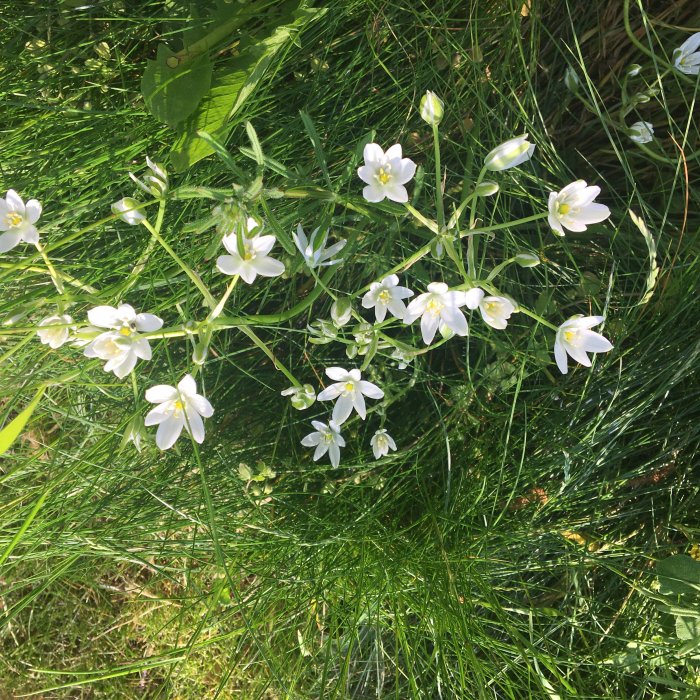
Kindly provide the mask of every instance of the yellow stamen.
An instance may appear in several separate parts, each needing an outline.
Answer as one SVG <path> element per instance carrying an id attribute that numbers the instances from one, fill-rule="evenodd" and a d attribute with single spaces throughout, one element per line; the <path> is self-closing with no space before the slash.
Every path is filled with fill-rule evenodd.
<path id="1" fill-rule="evenodd" d="M 377 178 L 382 185 L 386 185 L 389 181 L 391 177 L 390 173 L 382 167 L 378 170 Z"/>
<path id="2" fill-rule="evenodd" d="M 119 334 L 126 337 L 131 336 L 132 332 L 131 328 L 124 326 L 119 330 Z"/>
<path id="3" fill-rule="evenodd" d="M 180 400 L 179 399 L 175 401 L 174 406 L 175 412 L 178 413 L 183 410 L 184 410 L 184 403 Z"/>
<path id="4" fill-rule="evenodd" d="M 444 304 L 438 300 L 432 299 L 426 304 L 426 310 L 431 313 L 437 314 L 441 311 L 444 306 Z"/>
<path id="5" fill-rule="evenodd" d="M 566 215 L 570 210 L 570 205 L 565 203 L 563 203 L 558 206 L 558 213 L 561 215 Z"/>
<path id="6" fill-rule="evenodd" d="M 378 297 L 379 301 L 380 301 L 385 304 L 389 303 L 391 300 L 391 295 L 389 291 L 388 290 L 384 290 L 379 293 Z"/>
<path id="7" fill-rule="evenodd" d="M 344 386 L 345 391 L 348 392 L 353 392 L 355 387 L 354 388 L 354 384 L 351 382 L 346 382 Z"/>
<path id="8" fill-rule="evenodd" d="M 574 339 L 576 336 L 576 331 L 565 331 L 564 334 L 564 338 L 567 343 L 572 343 Z"/>
<path id="9" fill-rule="evenodd" d="M 16 227 L 20 226 L 23 222 L 23 218 L 18 212 L 12 211 L 7 214 L 5 218 L 6 224 L 10 227 Z"/>

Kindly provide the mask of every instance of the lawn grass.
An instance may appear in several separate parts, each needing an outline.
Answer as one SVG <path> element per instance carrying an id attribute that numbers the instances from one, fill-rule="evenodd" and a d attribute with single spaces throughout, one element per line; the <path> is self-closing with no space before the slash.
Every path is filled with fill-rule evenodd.
<path id="1" fill-rule="evenodd" d="M 562 378 L 551 362 L 552 335 L 520 313 L 499 335 L 474 320 L 468 342 L 453 341 L 401 370 L 387 361 L 372 363 L 373 379 L 400 398 L 385 415 L 400 451 L 375 464 L 368 445 L 379 415 L 348 425 L 341 469 L 314 462 L 299 444 L 314 410 L 298 414 L 276 395 L 289 384 L 241 332 L 218 333 L 203 378 L 216 412 L 200 450 L 182 441 L 174 454 L 118 448 L 129 420 L 147 409 L 130 388 L 75 352 L 51 351 L 37 341 L 31 325 L 55 307 L 55 292 L 39 258 L 24 247 L 0 258 L 0 316 L 27 315 L 1 329 L 3 414 L 9 419 L 26 405 L 41 381 L 77 372 L 68 384 L 51 387 L 26 432 L 0 465 L 0 552 L 12 550 L 0 573 L 0 697 L 209 698 L 692 698 L 699 673 L 663 620 L 654 598 L 654 561 L 697 545 L 698 355 L 698 127 L 693 120 L 699 85 L 667 73 L 662 92 L 630 114 L 654 122 L 658 137 L 650 155 L 614 128 L 626 65 L 643 64 L 635 90 L 649 84 L 698 21 L 690 1 L 630 8 L 630 25 L 651 57 L 632 44 L 624 30 L 624 6 L 605 2 L 513 3 L 339 1 L 286 52 L 239 116 L 227 144 L 239 167 L 252 170 L 243 121 L 253 122 L 266 155 L 294 170 L 290 183 L 268 171 L 265 185 L 324 184 L 324 175 L 298 111 L 307 111 L 320 136 L 333 189 L 345 199 L 360 198 L 354 149 L 370 131 L 384 147 L 396 142 L 425 170 L 417 176 L 413 206 L 433 216 L 432 140 L 415 107 L 426 88 L 445 99 L 442 151 L 448 208 L 461 202 L 463 181 L 475 177 L 488 150 L 525 130 L 538 147 L 531 165 L 498 178 L 503 190 L 476 212 L 486 226 L 542 210 L 548 193 L 579 177 L 601 185 L 612 223 L 560 239 L 538 223 L 504 231 L 480 250 L 483 270 L 523 249 L 537 252 L 545 263 L 534 269 L 509 269 L 501 289 L 558 323 L 574 313 L 602 314 L 616 350 Z M 72 288 L 76 316 L 98 303 L 114 303 L 124 279 L 149 243 L 146 231 L 107 218 L 111 201 L 135 193 L 126 171 L 140 171 L 146 154 L 164 160 L 173 136 L 146 112 L 137 87 L 160 35 L 180 26 L 160 2 L 113 2 L 87 10 L 66 2 L 43 8 L 9 3 L 0 9 L 3 112 L 2 185 L 43 201 L 46 240 L 56 267 L 82 283 Z M 371 215 L 309 199 L 269 200 L 270 211 L 285 232 L 325 217 L 352 242 L 352 258 L 331 279 L 335 292 L 354 292 L 430 239 L 426 231 L 404 216 Z M 202 316 L 202 302 L 164 250 L 154 248 L 124 300 L 175 322 Z M 342 344 L 309 345 L 305 324 L 329 316 L 330 299 L 321 297 L 306 317 L 257 329 L 279 359 L 317 386 L 326 366 L 347 363 Z M 216 233 L 187 226 L 210 215 L 210 201 L 190 200 L 169 205 L 163 234 L 217 297 L 228 283 L 214 269 Z M 271 313 L 291 307 L 313 283 L 301 273 L 273 284 L 235 288 L 228 313 Z M 184 341 L 153 343 L 154 361 L 139 367 L 139 388 L 178 381 L 193 349 Z M 230 187 L 233 178 L 223 162 L 211 157 L 173 180 L 178 184 Z M 626 214 L 628 207 L 644 218 L 656 242 L 659 277 L 644 305 L 650 268 L 646 241 Z M 414 288 L 451 272 L 449 260 L 425 259 L 410 269 Z M 238 475 L 240 463 L 274 470 L 270 493 L 258 492 Z M 567 64 L 577 70 L 590 111 L 562 83 Z M 104 40 L 109 58 L 95 50 Z"/>

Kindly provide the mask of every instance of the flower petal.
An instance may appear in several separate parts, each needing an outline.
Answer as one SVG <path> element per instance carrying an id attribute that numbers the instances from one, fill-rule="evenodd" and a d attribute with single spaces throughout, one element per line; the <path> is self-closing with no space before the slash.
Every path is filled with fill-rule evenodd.
<path id="1" fill-rule="evenodd" d="M 184 414 L 181 413 L 177 416 L 172 416 L 167 420 L 163 421 L 159 426 L 156 435 L 156 445 L 162 450 L 166 450 L 173 446 L 179 437 L 184 426 Z"/>
<path id="2" fill-rule="evenodd" d="M 463 313 L 458 308 L 447 306 L 445 306 L 441 311 L 440 315 L 442 319 L 450 329 L 452 329 L 457 335 L 464 336 L 468 335 L 468 326 L 467 321 Z"/>
<path id="3" fill-rule="evenodd" d="M 21 234 L 18 230 L 14 230 L 4 233 L 0 234 L 0 253 L 4 253 L 12 249 L 17 246 L 21 239 Z"/>
<path id="4" fill-rule="evenodd" d="M 30 199 L 26 204 L 26 215 L 29 223 L 34 224 L 37 222 L 40 217 L 42 210 L 42 206 L 37 199 Z"/>
<path id="5" fill-rule="evenodd" d="M 239 255 L 222 255 L 217 258 L 216 265 L 219 271 L 228 275 L 234 275 L 239 274 L 242 260 Z"/>
<path id="6" fill-rule="evenodd" d="M 285 270 L 284 263 L 281 262 L 270 257 L 262 256 L 264 257 L 256 257 L 252 262 L 252 266 L 256 273 L 264 277 L 275 277 L 283 274 Z"/>
<path id="7" fill-rule="evenodd" d="M 383 160 L 385 154 L 382 148 L 378 144 L 374 143 L 369 143 L 365 145 L 363 152 L 363 157 L 366 164 L 379 162 Z"/>
<path id="8" fill-rule="evenodd" d="M 346 421 L 352 412 L 353 406 L 353 398 L 349 395 L 344 395 L 338 397 L 333 409 L 332 420 L 339 425 Z"/>
<path id="9" fill-rule="evenodd" d="M 386 196 L 384 189 L 375 184 L 371 184 L 363 188 L 363 196 L 366 201 L 373 203 L 381 202 Z"/>
<path id="10" fill-rule="evenodd" d="M 433 313 L 424 313 L 421 318 L 421 331 L 423 340 L 426 345 L 430 345 L 438 328 L 439 322 L 439 316 Z"/>
<path id="11" fill-rule="evenodd" d="M 196 395 L 197 391 L 196 382 L 192 376 L 189 373 L 184 375 L 184 376 L 178 384 L 177 388 L 180 394 L 185 397 L 190 397 Z"/>
<path id="12" fill-rule="evenodd" d="M 211 404 L 206 398 L 198 394 L 193 395 L 189 395 L 187 401 L 200 415 L 206 418 L 211 417 L 214 412 L 213 406 Z"/>
<path id="13" fill-rule="evenodd" d="M 186 418 L 185 427 L 187 431 L 198 444 L 200 444 L 204 441 L 205 433 L 204 424 L 201 416 L 196 411 L 192 410 L 188 411 L 186 409 Z"/>
<path id="14" fill-rule="evenodd" d="M 565 375 L 568 373 L 568 368 L 567 355 L 563 345 L 557 337 L 554 346 L 554 354 L 556 363 L 561 373 Z"/>
<path id="15" fill-rule="evenodd" d="M 158 404 L 177 399 L 178 395 L 177 389 L 175 387 L 168 385 L 157 385 L 146 390 L 145 395 L 147 401 Z"/>
<path id="16" fill-rule="evenodd" d="M 137 331 L 146 332 L 153 332 L 160 329 L 163 325 L 163 320 L 153 314 L 145 313 L 141 313 L 135 316 L 135 323 Z"/>
<path id="17" fill-rule="evenodd" d="M 599 333 L 589 330 L 581 330 L 578 335 L 580 342 L 580 346 L 584 351 L 598 353 L 606 352 L 610 351 L 613 347 L 609 340 Z"/>
<path id="18" fill-rule="evenodd" d="M 121 321 L 117 309 L 109 306 L 97 306 L 87 312 L 88 319 L 91 324 L 103 328 L 119 328 L 121 325 Z"/>
<path id="19" fill-rule="evenodd" d="M 370 398 L 375 399 L 380 399 L 384 397 L 384 391 L 375 384 L 368 381 L 363 380 L 359 382 L 358 387 L 361 393 Z"/>
<path id="20" fill-rule="evenodd" d="M 346 380 L 350 377 L 350 373 L 345 369 L 340 367 L 334 366 L 332 367 L 328 367 L 325 371 L 326 375 L 332 380 L 337 382 L 341 382 Z"/>

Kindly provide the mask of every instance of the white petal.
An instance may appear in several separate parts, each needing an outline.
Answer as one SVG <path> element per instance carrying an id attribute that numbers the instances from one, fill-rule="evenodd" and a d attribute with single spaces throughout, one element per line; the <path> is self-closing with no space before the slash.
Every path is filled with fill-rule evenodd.
<path id="1" fill-rule="evenodd" d="M 353 405 L 358 414 L 363 421 L 366 417 L 366 406 L 364 398 L 362 393 L 358 391 L 355 394 L 353 400 Z"/>
<path id="2" fill-rule="evenodd" d="M 355 368 L 349 371 L 350 378 L 355 382 L 359 382 L 361 378 L 361 373 L 359 369 Z"/>
<path id="3" fill-rule="evenodd" d="M 375 168 L 367 165 L 363 165 L 357 169 L 357 173 L 361 180 L 368 184 L 372 184 L 375 180 L 374 178 L 375 172 Z"/>
<path id="4" fill-rule="evenodd" d="M 469 290 L 465 292 L 464 297 L 465 303 L 468 308 L 473 310 L 477 308 L 485 295 L 484 291 L 480 288 L 476 287 Z"/>
<path id="5" fill-rule="evenodd" d="M 421 331 L 423 340 L 426 345 L 430 345 L 438 328 L 439 322 L 439 316 L 433 313 L 423 313 L 421 320 Z"/>
<path id="6" fill-rule="evenodd" d="M 109 306 L 99 306 L 87 311 L 88 319 L 91 324 L 103 328 L 119 328 L 121 325 L 121 321 L 117 309 Z"/>
<path id="7" fill-rule="evenodd" d="M 180 435 L 184 424 L 184 413 L 177 416 L 172 416 L 159 425 L 156 435 L 156 445 L 162 450 L 166 450 L 173 446 Z"/>
<path id="8" fill-rule="evenodd" d="M 255 269 L 256 273 L 264 277 L 275 277 L 283 274 L 285 270 L 285 267 L 283 263 L 270 257 L 257 257 L 252 262 L 252 267 Z"/>
<path id="9" fill-rule="evenodd" d="M 679 48 L 684 54 L 688 55 L 694 53 L 700 46 L 700 32 L 696 32 L 683 42 Z"/>
<path id="10" fill-rule="evenodd" d="M 374 143 L 369 143 L 364 146 L 363 152 L 363 156 L 366 164 L 373 163 L 380 161 L 384 158 L 384 151 L 378 144 Z"/>
<path id="11" fill-rule="evenodd" d="M 26 204 L 26 215 L 29 223 L 34 224 L 37 222 L 40 217 L 42 210 L 42 206 L 37 199 L 30 199 Z"/>
<path id="12" fill-rule="evenodd" d="M 325 370 L 327 376 L 334 381 L 339 382 L 346 381 L 350 377 L 350 373 L 345 369 L 339 367 L 333 366 L 335 367 L 330 367 Z"/>
<path id="13" fill-rule="evenodd" d="M 452 329 L 457 335 L 464 336 L 468 335 L 468 326 L 467 321 L 463 313 L 456 308 L 448 306 L 445 306 L 441 311 L 440 315 L 442 319 L 450 329 Z"/>
<path id="14" fill-rule="evenodd" d="M 339 446 L 335 444 L 331 444 L 329 448 L 329 454 L 332 466 L 337 467 L 339 466 L 340 458 L 340 453 Z"/>
<path id="15" fill-rule="evenodd" d="M 414 177 L 417 165 L 410 159 L 406 158 L 401 160 L 398 172 L 395 177 L 395 181 L 400 185 L 403 185 L 407 183 Z"/>
<path id="16" fill-rule="evenodd" d="M 333 400 L 340 396 L 342 391 L 341 387 L 337 384 L 332 384 L 318 394 L 317 399 L 319 401 Z"/>
<path id="17" fill-rule="evenodd" d="M 376 321 L 380 323 L 384 321 L 385 317 L 386 317 L 387 307 L 383 302 L 377 301 L 375 308 L 375 317 Z"/>
<path id="18" fill-rule="evenodd" d="M 378 386 L 373 383 L 364 380 L 359 382 L 359 388 L 360 392 L 370 398 L 375 399 L 380 399 L 384 397 L 384 392 Z"/>
<path id="19" fill-rule="evenodd" d="M 145 395 L 146 400 L 152 403 L 160 404 L 161 403 L 177 399 L 178 395 L 177 389 L 175 387 L 168 385 L 157 385 L 146 390 Z"/>
<path id="20" fill-rule="evenodd" d="M 566 342 L 565 348 L 569 355 L 575 360 L 581 364 L 587 367 L 591 367 L 591 361 L 583 348 L 567 343 Z"/>
<path id="21" fill-rule="evenodd" d="M 388 160 L 392 160 L 396 159 L 401 160 L 402 158 L 402 148 L 400 144 L 394 144 L 382 155 Z"/>
<path id="22" fill-rule="evenodd" d="M 197 413 L 206 418 L 211 417 L 214 412 L 213 406 L 211 404 L 206 398 L 198 394 L 189 395 L 187 399 L 188 404 L 192 406 Z"/>
<path id="23" fill-rule="evenodd" d="M 313 461 L 317 461 L 327 452 L 329 448 L 329 444 L 324 441 L 319 442 L 313 455 Z"/>
<path id="24" fill-rule="evenodd" d="M 157 425 L 168 419 L 172 415 L 173 409 L 173 404 L 170 400 L 158 405 L 154 408 L 146 415 L 144 423 L 147 426 Z"/>
<path id="25" fill-rule="evenodd" d="M 252 284 L 257 276 L 256 270 L 254 268 L 250 263 L 246 261 L 241 264 L 239 271 L 241 278 L 248 284 Z"/>
<path id="26" fill-rule="evenodd" d="M 152 353 L 148 339 L 144 338 L 135 338 L 132 342 L 132 350 L 135 355 L 139 358 L 143 360 L 150 360 L 152 357 Z"/>
<path id="27" fill-rule="evenodd" d="M 583 330 L 579 332 L 580 345 L 583 350 L 596 353 L 607 352 L 613 348 L 612 343 L 599 333 L 589 330 Z"/>
<path id="28" fill-rule="evenodd" d="M 145 332 L 153 332 L 160 329 L 163 325 L 163 320 L 153 314 L 145 313 L 141 313 L 135 316 L 135 324 L 138 331 Z"/>
<path id="29" fill-rule="evenodd" d="M 346 421 L 352 412 L 353 406 L 353 400 L 350 395 L 340 396 L 339 397 L 334 406 L 332 417 L 332 420 L 339 425 Z"/>
<path id="30" fill-rule="evenodd" d="M 204 423 L 201 416 L 195 411 L 187 411 L 186 418 L 185 427 L 194 440 L 199 444 L 203 442 L 205 435 Z"/>
<path id="31" fill-rule="evenodd" d="M 252 240 L 252 248 L 259 256 L 266 256 L 270 252 L 276 241 L 275 235 L 259 235 Z"/>
<path id="32" fill-rule="evenodd" d="M 180 394 L 184 397 L 188 397 L 193 396 L 197 394 L 197 390 L 196 383 L 193 377 L 189 373 L 184 375 L 184 376 L 178 384 L 177 388 Z"/>
<path id="33" fill-rule="evenodd" d="M 4 253 L 12 249 L 17 246 L 21 239 L 21 232 L 14 230 L 4 233 L 0 234 L 0 253 Z"/>
<path id="34" fill-rule="evenodd" d="M 217 258 L 216 265 L 220 272 L 229 275 L 234 275 L 239 274 L 241 263 L 241 258 L 237 255 L 222 255 Z"/>
<path id="35" fill-rule="evenodd" d="M 34 225 L 28 224 L 25 223 L 20 229 L 22 238 L 25 242 L 32 244 L 36 244 L 40 238 L 38 230 Z"/>
<path id="36" fill-rule="evenodd" d="M 404 203 L 408 202 L 408 193 L 404 185 L 393 182 L 390 182 L 384 189 L 385 196 L 391 200 L 398 203 Z"/>
<path id="37" fill-rule="evenodd" d="M 562 343 L 560 342 L 559 338 L 556 338 L 554 346 L 554 354 L 556 363 L 561 373 L 565 375 L 568 373 L 568 368 L 567 355 Z"/>
<path id="38" fill-rule="evenodd" d="M 579 222 L 583 224 L 592 224 L 602 222 L 610 216 L 610 210 L 607 206 L 596 203 L 588 205 L 577 214 L 576 217 Z"/>
<path id="39" fill-rule="evenodd" d="M 9 189 L 7 193 L 5 198 L 8 205 L 10 211 L 15 211 L 23 216 L 24 216 L 25 212 L 25 206 L 23 201 L 19 195 L 13 189 Z"/>
<path id="40" fill-rule="evenodd" d="M 111 360 L 106 364 L 104 369 L 107 371 L 113 371 L 116 376 L 120 379 L 125 378 L 134 368 L 137 362 L 137 355 L 132 351 L 128 351 L 123 357 L 119 363 L 109 369 L 107 369 L 111 364 L 115 364 L 119 360 Z"/>
<path id="41" fill-rule="evenodd" d="M 320 442 L 322 437 L 322 433 L 318 432 L 312 432 L 304 437 L 301 441 L 301 444 L 304 446 L 309 447 L 318 445 Z"/>
<path id="42" fill-rule="evenodd" d="M 365 186 L 363 189 L 363 196 L 368 202 L 375 203 L 383 201 L 386 195 L 384 189 L 375 184 Z"/>

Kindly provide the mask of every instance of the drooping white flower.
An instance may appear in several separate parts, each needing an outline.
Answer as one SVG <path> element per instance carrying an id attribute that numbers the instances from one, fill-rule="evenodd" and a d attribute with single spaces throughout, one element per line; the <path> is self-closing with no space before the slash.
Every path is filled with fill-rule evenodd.
<path id="1" fill-rule="evenodd" d="M 310 407 L 316 401 L 316 393 L 311 384 L 305 384 L 302 386 L 292 386 L 280 392 L 282 396 L 291 396 L 290 400 L 293 407 L 298 410 L 303 410 Z"/>
<path id="2" fill-rule="evenodd" d="M 439 125 L 444 115 L 444 103 L 436 94 L 429 90 L 425 94 L 421 99 L 420 104 L 420 115 L 423 120 L 430 125 Z"/>
<path id="3" fill-rule="evenodd" d="M 374 399 L 380 399 L 384 397 L 384 393 L 379 387 L 372 383 L 361 379 L 361 373 L 359 369 L 346 370 L 339 367 L 331 367 L 326 369 L 326 375 L 335 382 L 321 392 L 317 397 L 318 401 L 337 400 L 333 410 L 332 419 L 338 426 L 346 421 L 354 407 L 360 417 L 363 421 L 366 416 L 366 409 L 364 396 Z"/>
<path id="4" fill-rule="evenodd" d="M 491 171 L 500 171 L 518 166 L 531 158 L 535 145 L 527 142 L 528 134 L 526 133 L 511 139 L 501 144 L 492 150 L 487 156 L 485 160 L 485 167 Z"/>
<path id="5" fill-rule="evenodd" d="M 515 306 L 511 300 L 505 297 L 497 296 L 486 296 L 484 291 L 478 287 L 468 290 L 465 294 L 465 301 L 468 308 L 473 309 L 478 308 L 484 321 L 490 326 L 500 330 L 505 329 L 507 325 L 507 321 L 515 310 Z"/>
<path id="6" fill-rule="evenodd" d="M 628 134 L 631 140 L 636 143 L 641 144 L 650 143 L 653 139 L 654 130 L 652 124 L 648 122 L 638 121 L 630 126 L 628 130 Z"/>
<path id="7" fill-rule="evenodd" d="M 557 365 L 562 374 L 567 374 L 568 370 L 567 363 L 567 353 L 575 360 L 584 366 L 591 367 L 591 362 L 586 353 L 590 352 L 597 353 L 608 352 L 613 346 L 604 336 L 589 329 L 605 321 L 603 316 L 591 316 L 585 317 L 579 313 L 563 323 L 557 331 L 554 347 L 554 354 Z"/>
<path id="8" fill-rule="evenodd" d="M 111 209 L 114 214 L 118 215 L 121 220 L 130 225 L 137 225 L 146 220 L 145 215 L 137 208 L 142 206 L 142 203 L 133 198 L 127 197 L 119 200 L 111 205 Z"/>
<path id="9" fill-rule="evenodd" d="M 408 194 L 404 185 L 412 179 L 416 170 L 416 165 L 411 159 L 402 157 L 402 148 L 400 144 L 393 145 L 385 152 L 376 142 L 365 145 L 363 153 L 365 164 L 357 169 L 358 175 L 367 185 L 363 190 L 363 197 L 370 202 L 381 202 L 385 197 L 395 202 L 404 203 L 408 202 Z"/>
<path id="10" fill-rule="evenodd" d="M 412 323 L 421 316 L 421 331 L 424 343 L 429 346 L 441 324 L 458 335 L 465 337 L 468 333 L 468 326 L 466 318 L 459 308 L 467 303 L 463 292 L 450 291 L 446 283 L 434 282 L 428 285 L 426 293 L 421 294 L 409 303 L 403 320 L 406 325 Z"/>
<path id="11" fill-rule="evenodd" d="M 549 193 L 548 207 L 549 211 L 548 220 L 550 226 L 555 234 L 564 236 L 564 228 L 576 232 L 586 231 L 588 225 L 601 222 L 610 216 L 610 211 L 608 207 L 593 201 L 601 191 L 599 186 L 588 186 L 584 180 L 577 180 L 564 187 L 559 193 L 553 192 Z"/>
<path id="12" fill-rule="evenodd" d="M 94 327 L 111 329 L 100 334 L 89 343 L 84 351 L 84 356 L 106 360 L 104 371 L 113 371 L 118 378 L 123 378 L 132 371 L 138 359 L 150 360 L 152 355 L 148 339 L 139 334 L 145 332 L 154 332 L 162 327 L 163 321 L 153 314 L 143 313 L 137 314 L 131 305 L 123 304 L 117 308 L 106 306 L 99 306 L 88 311 L 88 319 Z"/>
<path id="13" fill-rule="evenodd" d="M 53 349 L 57 349 L 67 342 L 74 327 L 72 317 L 66 314 L 62 315 L 55 315 L 45 318 L 38 323 L 37 333 L 42 344 L 48 345 Z"/>
<path id="14" fill-rule="evenodd" d="M 156 436 L 156 444 L 162 450 L 167 450 L 175 443 L 184 428 L 197 443 L 201 444 L 205 436 L 204 424 L 202 418 L 207 418 L 213 415 L 214 409 L 206 398 L 198 394 L 195 380 L 190 374 L 186 374 L 176 387 L 168 385 L 159 385 L 152 387 L 145 392 L 145 400 L 158 405 L 145 416 L 145 426 L 158 425 Z"/>
<path id="15" fill-rule="evenodd" d="M 672 55 L 674 66 L 680 71 L 689 75 L 697 75 L 700 71 L 700 32 L 696 32 L 689 37 L 682 45 L 674 50 Z"/>
<path id="16" fill-rule="evenodd" d="M 31 199 L 25 204 L 19 195 L 12 188 L 6 192 L 6 198 L 0 198 L 0 232 L 0 253 L 8 252 L 22 241 L 33 244 L 39 243 L 39 233 L 35 225 L 40 217 L 42 210 L 41 204 L 35 199 Z"/>
<path id="17" fill-rule="evenodd" d="M 223 245 L 230 254 L 219 256 L 216 263 L 218 269 L 223 273 L 229 275 L 239 275 L 246 283 L 251 284 L 258 275 L 265 277 L 275 277 L 284 273 L 285 267 L 283 263 L 268 256 L 268 254 L 276 242 L 276 237 L 272 235 L 262 235 L 255 233 L 252 237 L 245 234 L 241 237 L 243 250 L 239 250 L 239 239 L 238 232 L 234 231 L 222 239 Z M 252 217 L 248 217 L 246 225 L 248 234 L 261 227 L 258 221 Z"/>
<path id="18" fill-rule="evenodd" d="M 345 446 L 345 439 L 341 436 L 339 426 L 332 420 L 327 424 L 313 420 L 312 425 L 316 430 L 306 436 L 301 440 L 301 444 L 306 447 L 316 447 L 313 456 L 313 461 L 318 461 L 322 456 L 328 452 L 333 467 L 338 467 L 340 459 L 340 448 Z"/>
<path id="19" fill-rule="evenodd" d="M 340 252 L 346 245 L 347 240 L 341 240 L 327 248 L 325 248 L 328 236 L 328 230 L 320 234 L 320 228 L 314 229 L 308 240 L 300 223 L 298 224 L 296 233 L 292 233 L 293 239 L 297 248 L 300 252 L 309 268 L 315 268 L 335 265 L 342 262 L 342 258 L 332 260 L 333 256 Z"/>
<path id="20" fill-rule="evenodd" d="M 341 328 L 347 324 L 352 317 L 353 311 L 352 303 L 350 298 L 345 296 L 337 298 L 332 304 L 330 312 L 332 321 L 336 328 Z"/>
<path id="21" fill-rule="evenodd" d="M 384 278 L 379 282 L 375 282 L 371 283 L 369 291 L 365 293 L 362 299 L 362 306 L 367 309 L 374 308 L 376 321 L 383 322 L 386 316 L 387 309 L 397 318 L 403 320 L 406 310 L 406 306 L 402 300 L 411 297 L 414 293 L 409 289 L 398 285 L 399 279 L 397 275 L 393 274 Z"/>
<path id="22" fill-rule="evenodd" d="M 151 170 L 150 174 L 144 175 L 142 180 L 138 178 L 130 171 L 129 176 L 136 184 L 141 189 L 148 194 L 155 197 L 162 198 L 167 192 L 169 183 L 167 173 L 164 167 L 160 164 L 153 161 L 148 157 L 146 157 L 147 167 Z"/>
<path id="23" fill-rule="evenodd" d="M 386 429 L 381 429 L 376 431 L 370 442 L 376 460 L 379 459 L 383 456 L 387 455 L 390 449 L 396 451 L 397 447 L 393 438 L 388 433 Z"/>

